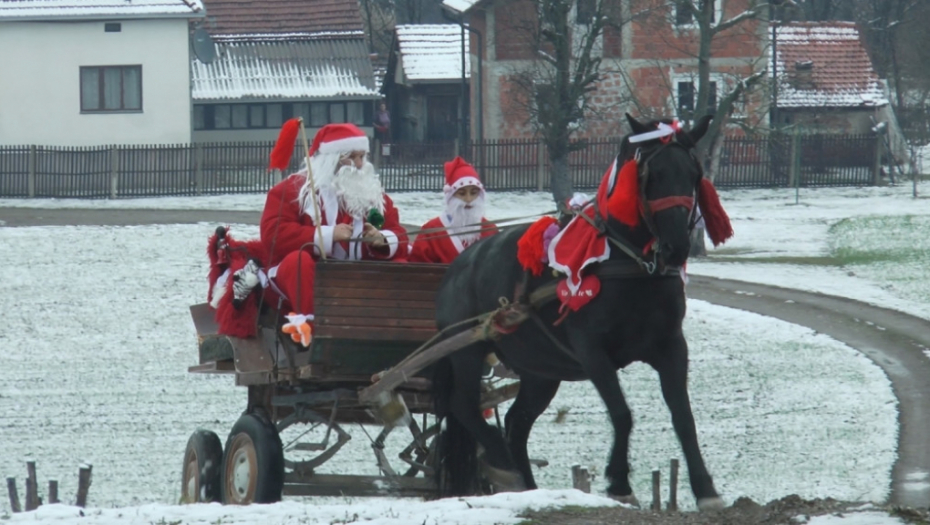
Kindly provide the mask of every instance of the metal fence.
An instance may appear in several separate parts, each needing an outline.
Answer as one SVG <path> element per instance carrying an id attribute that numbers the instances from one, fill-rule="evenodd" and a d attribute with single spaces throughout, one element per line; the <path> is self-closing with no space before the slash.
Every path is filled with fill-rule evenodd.
<path id="1" fill-rule="evenodd" d="M 0 197 L 112 198 L 154 196 L 266 192 L 281 176 L 266 169 L 272 142 L 86 147 L 0 146 Z M 763 137 L 725 137 L 715 174 L 715 185 L 724 188 L 869 185 L 877 182 L 882 149 L 876 136 L 842 135 L 771 135 Z M 443 164 L 459 153 L 475 165 L 490 190 L 548 190 L 551 169 L 544 145 L 535 140 L 490 140 L 461 147 L 455 143 L 375 145 L 372 156 L 387 191 L 440 191 L 444 183 Z M 605 170 L 619 150 L 620 137 L 576 142 L 567 162 L 575 187 L 587 190 L 596 188 Z M 288 172 L 296 171 L 303 154 L 298 144 Z"/>

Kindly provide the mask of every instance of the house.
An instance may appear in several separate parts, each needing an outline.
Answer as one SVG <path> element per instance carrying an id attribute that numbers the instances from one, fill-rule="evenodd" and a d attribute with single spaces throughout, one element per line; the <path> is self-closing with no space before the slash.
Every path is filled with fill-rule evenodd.
<path id="1" fill-rule="evenodd" d="M 387 72 L 382 90 L 385 94 L 392 116 L 392 139 L 396 142 L 450 142 L 459 137 L 462 124 L 461 115 L 467 115 L 467 95 L 471 72 L 468 53 L 466 52 L 463 69 L 462 46 L 462 27 L 455 24 L 432 24 L 428 25 L 400 25 L 396 27 L 394 45 L 389 58 Z M 462 107 L 463 93 L 466 106 Z"/>
<path id="2" fill-rule="evenodd" d="M 621 136 L 625 112 L 648 117 L 671 117 L 690 118 L 695 106 L 699 37 L 695 22 L 679 3 L 666 0 L 633 0 L 614 3 L 615 9 L 609 15 L 612 23 L 605 28 L 592 50 L 601 58 L 600 78 L 590 98 L 590 106 L 584 121 L 577 123 L 574 136 L 580 138 Z M 535 134 L 532 116 L 533 96 L 528 91 L 528 83 L 536 90 L 546 88 L 535 79 L 525 82 L 526 72 L 534 69 L 541 52 L 530 33 L 538 28 L 537 4 L 531 0 L 444 0 L 444 7 L 465 18 L 473 30 L 470 47 L 472 70 L 478 62 L 476 54 L 481 51 L 483 77 L 472 91 L 472 102 L 482 99 L 480 114 L 473 114 L 473 121 L 483 121 L 484 139 L 533 138 Z M 765 67 L 763 57 L 768 44 L 765 24 L 752 17 L 722 32 L 713 40 L 711 60 L 711 106 L 741 80 Z M 573 2 L 570 18 L 573 38 L 585 32 L 590 26 L 596 4 L 591 0 Z M 730 19 L 751 8 L 750 0 L 714 0 L 716 20 Z M 749 111 L 742 103 L 737 118 Z M 479 111 L 473 102 L 473 113 Z"/>
<path id="3" fill-rule="evenodd" d="M 890 108 L 883 83 L 879 78 L 863 45 L 856 25 L 851 22 L 797 22 L 777 26 L 772 40 L 776 67 L 775 118 L 779 127 L 796 126 L 806 133 L 833 133 L 862 134 L 870 132 L 875 122 L 887 120 Z"/>
<path id="4" fill-rule="evenodd" d="M 204 17 L 201 0 L 0 0 L 0 141 L 0 145 L 86 146 L 112 144 L 156 144 L 189 142 L 191 138 L 189 22 Z"/>
<path id="5" fill-rule="evenodd" d="M 371 135 L 374 106 L 381 96 L 376 84 L 357 0 L 262 0 L 206 0 L 207 19 L 204 25 L 216 46 L 215 58 L 207 63 L 195 57 L 191 60 L 194 142 L 262 141 L 275 139 L 283 122 L 292 117 L 302 116 L 310 135 L 327 123 L 353 122 Z"/>

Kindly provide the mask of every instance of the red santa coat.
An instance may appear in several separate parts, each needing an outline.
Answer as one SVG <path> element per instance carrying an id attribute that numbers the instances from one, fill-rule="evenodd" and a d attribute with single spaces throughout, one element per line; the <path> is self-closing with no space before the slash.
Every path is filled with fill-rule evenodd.
<path id="1" fill-rule="evenodd" d="M 459 236 L 450 236 L 444 231 L 437 231 L 418 235 L 412 247 L 409 259 L 412 262 L 439 263 L 447 264 L 452 262 L 467 246 Z M 436 217 L 424 224 L 421 229 L 426 230 L 444 228 L 448 227 L 441 217 Z M 495 225 L 483 218 L 481 238 L 487 237 L 497 233 Z"/>
<path id="2" fill-rule="evenodd" d="M 306 176 L 294 174 L 276 185 L 269 191 L 260 223 L 261 240 L 269 257 L 265 263 L 273 282 L 285 296 L 295 311 L 306 314 L 312 313 L 313 297 L 312 289 L 314 263 L 319 257 L 319 251 L 313 249 L 315 240 L 319 242 L 320 236 L 328 258 L 340 260 L 401 260 L 408 252 L 406 230 L 400 225 L 398 212 L 389 196 L 384 195 L 384 224 L 380 230 L 388 242 L 388 246 L 376 248 L 365 242 L 333 242 L 333 227 L 339 224 L 353 225 L 353 237 L 361 237 L 364 221 L 353 217 L 340 208 L 335 191 L 329 188 L 319 190 L 321 205 L 321 222 L 319 234 L 313 219 L 313 210 L 300 211 L 299 193 L 306 181 Z"/>

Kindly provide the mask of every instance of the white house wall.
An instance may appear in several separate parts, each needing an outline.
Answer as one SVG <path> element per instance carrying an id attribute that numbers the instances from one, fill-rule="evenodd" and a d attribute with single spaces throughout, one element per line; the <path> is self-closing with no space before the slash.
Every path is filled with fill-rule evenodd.
<path id="1" fill-rule="evenodd" d="M 121 20 L 122 32 L 104 33 L 104 22 L 28 22 L 0 23 L 0 145 L 91 146 L 113 144 L 158 144 L 191 142 L 191 128 L 188 20 Z M 142 65 L 142 112 L 81 114 L 80 106 L 80 66 Z"/>

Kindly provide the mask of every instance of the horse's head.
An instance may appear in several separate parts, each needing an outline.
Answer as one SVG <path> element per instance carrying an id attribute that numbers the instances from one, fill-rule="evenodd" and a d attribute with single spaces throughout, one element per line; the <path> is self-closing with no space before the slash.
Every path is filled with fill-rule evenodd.
<path id="1" fill-rule="evenodd" d="M 677 266 L 684 263 L 690 251 L 690 233 L 695 220 L 695 198 L 698 193 L 702 176 L 701 166 L 694 152 L 695 146 L 706 132 L 712 117 L 707 116 L 700 119 L 690 131 L 681 131 L 676 122 L 665 120 L 642 123 L 627 115 L 633 133 L 623 138 L 616 164 L 619 176 L 609 200 L 609 220 L 614 231 L 625 231 L 628 239 L 640 249 L 650 253 L 643 253 L 644 258 L 653 259 L 660 264 Z"/>

